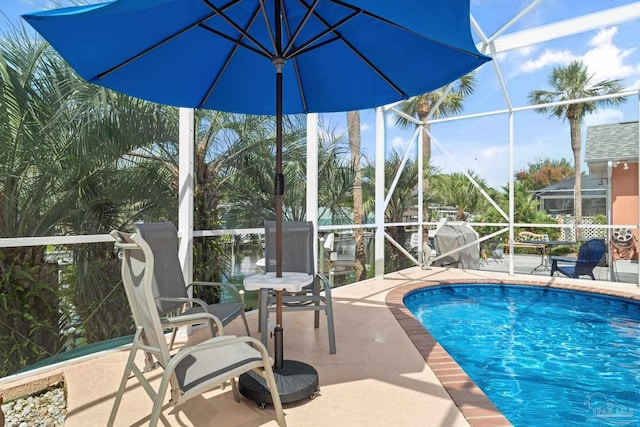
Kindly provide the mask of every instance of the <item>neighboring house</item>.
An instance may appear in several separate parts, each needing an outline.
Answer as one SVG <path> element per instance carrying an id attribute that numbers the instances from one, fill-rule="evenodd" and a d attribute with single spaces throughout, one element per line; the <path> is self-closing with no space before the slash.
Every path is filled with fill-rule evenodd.
<path id="1" fill-rule="evenodd" d="M 533 193 L 540 201 L 540 209 L 544 210 L 550 215 L 573 215 L 574 211 L 574 195 L 575 175 L 560 182 L 556 183 L 535 191 Z M 595 179 L 590 176 L 582 176 L 581 182 L 582 190 L 582 215 L 585 217 L 592 217 L 601 214 L 606 216 L 606 195 L 607 187 L 604 179 Z"/>
<path id="2" fill-rule="evenodd" d="M 607 205 L 611 209 L 607 219 L 609 224 L 618 224 L 635 225 L 639 223 L 638 210 L 638 161 L 640 140 L 639 135 L 639 123 L 637 121 L 587 127 L 585 154 L 585 161 L 589 169 L 591 178 L 596 179 L 602 179 L 607 185 L 608 194 Z M 638 238 L 637 230 L 633 230 L 634 236 Z"/>

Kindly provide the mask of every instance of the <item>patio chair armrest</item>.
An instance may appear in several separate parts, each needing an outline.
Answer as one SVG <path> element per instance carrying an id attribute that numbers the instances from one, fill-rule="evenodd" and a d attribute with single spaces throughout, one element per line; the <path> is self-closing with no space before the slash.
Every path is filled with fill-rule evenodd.
<path id="1" fill-rule="evenodd" d="M 235 285 L 228 283 L 216 282 L 212 282 L 196 281 L 188 285 L 187 288 L 195 286 L 203 286 L 216 287 L 230 291 L 233 296 L 235 297 L 236 301 L 241 302 L 242 300 L 238 289 Z"/>
<path id="2" fill-rule="evenodd" d="M 212 314 L 203 312 L 204 313 L 200 313 L 182 314 L 178 315 L 169 317 L 163 317 L 163 323 L 172 327 L 176 327 L 183 326 L 199 324 L 211 321 L 215 323 L 219 335 L 224 335 L 223 326 L 222 322 L 219 318 Z"/>
<path id="3" fill-rule="evenodd" d="M 316 277 L 322 282 L 324 288 L 330 288 L 330 283 L 327 277 L 322 273 L 316 273 Z"/>
<path id="4" fill-rule="evenodd" d="M 193 299 L 194 298 L 184 297 L 154 297 L 154 300 L 159 301 L 171 301 L 188 303 L 192 301 Z"/>
<path id="5" fill-rule="evenodd" d="M 552 262 L 556 262 L 554 263 L 560 262 L 571 263 L 575 263 L 579 260 L 576 258 L 562 257 L 556 256 L 552 256 L 551 258 Z"/>
<path id="6" fill-rule="evenodd" d="M 202 300 L 198 298 L 188 297 L 155 297 L 154 299 L 157 301 L 165 301 L 184 302 L 185 304 L 194 303 L 206 310 L 207 306 L 207 303 Z"/>
<path id="7" fill-rule="evenodd" d="M 331 298 L 331 289 L 330 282 L 327 277 L 324 274 L 318 273 L 316 275 L 319 280 L 321 281 L 323 289 L 325 292 L 325 298 L 330 300 Z"/>
<path id="8" fill-rule="evenodd" d="M 216 337 L 184 349 L 172 356 L 166 370 L 174 371 L 177 364 L 186 357 L 195 352 L 206 350 L 213 348 L 234 345 L 244 342 L 250 345 L 259 352 L 263 362 L 266 365 L 270 365 L 272 361 L 264 344 L 255 338 L 247 336 L 241 336 L 229 335 Z"/>

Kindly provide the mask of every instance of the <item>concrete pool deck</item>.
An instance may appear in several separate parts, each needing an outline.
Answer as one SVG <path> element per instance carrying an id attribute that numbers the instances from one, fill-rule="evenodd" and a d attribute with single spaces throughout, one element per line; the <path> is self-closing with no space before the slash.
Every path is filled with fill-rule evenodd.
<path id="1" fill-rule="evenodd" d="M 417 267 L 388 275 L 379 280 L 374 279 L 335 289 L 333 293 L 336 330 L 337 354 L 329 355 L 325 320 L 321 320 L 320 330 L 313 330 L 312 312 L 287 312 L 284 317 L 285 339 L 285 358 L 303 361 L 318 369 L 320 381 L 320 394 L 317 398 L 285 405 L 286 420 L 290 427 L 343 426 L 497 427 L 511 425 L 457 366 L 404 307 L 401 296 L 413 289 L 435 283 L 478 282 L 532 284 L 596 291 L 640 299 L 640 288 L 629 284 L 526 275 L 508 276 L 502 273 L 435 268 L 426 271 Z M 81 427 L 106 424 L 128 354 L 128 349 L 118 349 L 99 356 L 66 365 L 25 378 L 0 380 L 0 395 L 20 385 L 53 375 L 62 375 L 68 395 L 67 427 Z M 169 405 L 166 396 L 161 426 L 275 426 L 274 411 L 269 408 L 261 411 L 255 403 L 243 398 L 240 403 L 234 402 L 230 388 L 206 393 L 176 408 Z M 117 426 L 139 426 L 148 424 L 151 401 L 135 379 L 130 379 L 116 422 Z M 196 342 L 207 337 L 202 328 L 181 342 Z M 227 334 L 242 333 L 242 323 L 234 321 L 225 330 Z M 248 317 L 253 335 L 257 337 L 257 312 L 251 312 Z M 160 373 L 152 370 L 153 385 L 158 385 Z"/>

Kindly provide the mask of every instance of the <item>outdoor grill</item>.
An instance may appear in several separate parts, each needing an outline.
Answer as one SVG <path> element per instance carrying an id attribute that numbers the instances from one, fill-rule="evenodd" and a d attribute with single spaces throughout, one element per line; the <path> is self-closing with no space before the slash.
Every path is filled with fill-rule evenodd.
<path id="1" fill-rule="evenodd" d="M 468 244 L 478 240 L 478 233 L 470 226 L 464 223 L 455 224 L 445 223 L 436 231 L 434 240 L 437 256 L 441 255 L 462 247 Z M 434 263 L 435 266 L 467 269 L 478 269 L 480 264 L 479 245 L 480 244 L 476 243 L 438 259 Z"/>

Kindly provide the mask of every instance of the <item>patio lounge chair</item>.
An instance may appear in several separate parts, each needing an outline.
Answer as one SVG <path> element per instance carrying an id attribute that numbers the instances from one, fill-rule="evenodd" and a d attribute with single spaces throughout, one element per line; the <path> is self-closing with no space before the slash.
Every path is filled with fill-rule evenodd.
<path id="1" fill-rule="evenodd" d="M 319 317 L 320 311 L 324 311 L 327 317 L 327 323 L 330 353 L 335 355 L 336 351 L 330 282 L 324 275 L 318 273 L 314 253 L 314 245 L 315 235 L 313 223 L 301 221 L 283 222 L 282 235 L 282 271 L 306 273 L 315 277 L 312 283 L 305 287 L 303 292 L 297 293 L 283 293 L 283 311 L 314 310 L 314 327 L 319 329 Z M 276 225 L 275 221 L 265 221 L 265 273 L 276 271 L 275 258 L 276 250 L 275 231 Z M 267 328 L 269 312 L 275 310 L 275 294 L 266 288 L 262 288 L 260 298 L 260 326 L 262 343 L 267 343 Z"/>
<path id="2" fill-rule="evenodd" d="M 206 319 L 216 324 L 218 335 L 195 345 L 183 347 L 171 355 L 157 308 L 153 289 L 164 275 L 168 274 L 162 250 L 158 251 L 150 246 L 145 231 L 150 231 L 146 226 L 131 235 L 117 232 L 111 233 L 116 239 L 116 247 L 123 251 L 122 278 L 135 323 L 136 331 L 130 353 L 108 422 L 108 427 L 114 424 L 118 409 L 131 374 L 137 378 L 153 402 L 149 425 L 155 427 L 158 423 L 167 389 L 171 390 L 170 404 L 177 405 L 212 389 L 231 383 L 234 399 L 239 402 L 240 398 L 235 379 L 239 375 L 252 370 L 264 377 L 269 389 L 279 425 L 286 426 L 281 403 L 267 350 L 257 339 L 250 337 L 224 336 L 222 321 L 209 313 L 203 312 L 188 315 L 193 318 Z M 158 389 L 156 391 L 136 363 L 136 356 L 139 350 L 154 356 L 154 368 L 161 367 L 163 371 Z"/>
<path id="3" fill-rule="evenodd" d="M 589 275 L 593 281 L 595 279 L 593 271 L 596 266 L 601 260 L 606 248 L 604 242 L 599 239 L 592 239 L 581 245 L 577 258 L 551 257 L 552 264 L 551 269 L 551 277 L 556 271 L 566 276 L 577 279 L 582 275 Z"/>
<path id="4" fill-rule="evenodd" d="M 177 230 L 173 224 L 169 222 L 160 223 L 143 223 L 135 224 L 136 228 L 154 252 L 156 258 L 162 260 L 158 276 L 154 283 L 153 291 L 163 327 L 173 329 L 169 348 L 172 349 L 178 327 L 194 324 L 193 319 L 190 315 L 205 312 L 212 314 L 220 320 L 224 326 L 240 315 L 243 319 L 248 337 L 250 332 L 245 315 L 245 306 L 236 287 L 232 284 L 208 282 L 194 282 L 186 287 L 179 262 Z M 206 286 L 218 288 L 221 294 L 226 291 L 227 300 L 216 303 L 209 304 L 201 299 L 188 296 L 189 288 Z M 215 323 L 209 323 L 212 330 L 212 336 L 215 335 Z"/>

